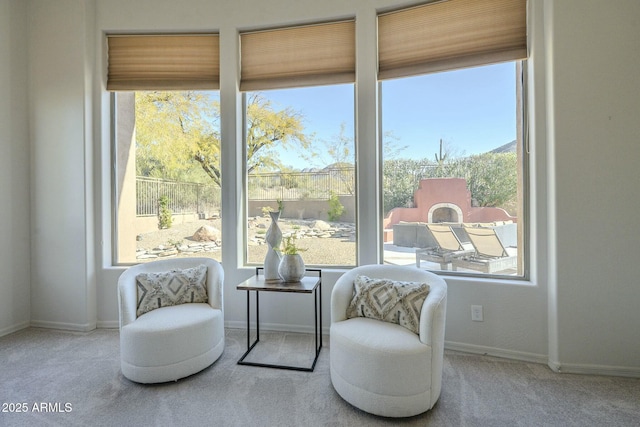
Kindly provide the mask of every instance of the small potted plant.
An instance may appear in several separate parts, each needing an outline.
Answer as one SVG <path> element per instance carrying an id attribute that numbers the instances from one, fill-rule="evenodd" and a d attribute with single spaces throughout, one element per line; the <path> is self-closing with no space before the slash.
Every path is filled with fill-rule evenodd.
<path id="1" fill-rule="evenodd" d="M 278 273 L 285 282 L 297 282 L 301 280 L 305 273 L 305 265 L 300 253 L 306 250 L 297 246 L 295 241 L 297 237 L 293 234 L 283 239 L 282 250 L 282 255 L 278 269 Z"/>

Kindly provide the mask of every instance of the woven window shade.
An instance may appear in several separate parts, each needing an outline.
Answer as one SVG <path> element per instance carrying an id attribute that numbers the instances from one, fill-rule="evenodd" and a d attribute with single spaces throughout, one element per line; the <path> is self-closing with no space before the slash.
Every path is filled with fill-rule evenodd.
<path id="1" fill-rule="evenodd" d="M 526 10 L 526 0 L 449 0 L 383 14 L 378 17 L 379 79 L 402 77 L 446 70 L 527 58 Z"/>
<path id="2" fill-rule="evenodd" d="M 219 35 L 208 34 L 206 35 L 116 35 L 108 36 L 108 65 L 107 90 L 113 91 L 124 90 L 178 90 L 197 89 L 210 90 L 219 88 Z"/>
<path id="3" fill-rule="evenodd" d="M 247 91 L 355 82 L 355 21 L 344 21 L 331 23 L 245 33 L 241 34 L 241 79 L 240 90 Z"/>

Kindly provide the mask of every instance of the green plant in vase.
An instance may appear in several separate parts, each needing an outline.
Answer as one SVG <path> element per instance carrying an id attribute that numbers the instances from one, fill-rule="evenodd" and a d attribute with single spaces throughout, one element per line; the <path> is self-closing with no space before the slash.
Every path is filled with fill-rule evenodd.
<path id="1" fill-rule="evenodd" d="M 281 251 L 283 255 L 294 255 L 298 254 L 307 250 L 306 248 L 299 248 L 296 243 L 296 239 L 297 239 L 295 234 L 291 234 L 283 239 L 282 247 Z"/>

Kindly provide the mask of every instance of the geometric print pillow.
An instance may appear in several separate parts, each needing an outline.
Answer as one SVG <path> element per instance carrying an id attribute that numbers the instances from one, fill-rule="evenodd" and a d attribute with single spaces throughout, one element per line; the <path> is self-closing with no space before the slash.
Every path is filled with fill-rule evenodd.
<path id="1" fill-rule="evenodd" d="M 136 276 L 137 290 L 137 317 L 147 312 L 158 308 L 188 303 L 204 303 L 208 302 L 207 290 L 206 288 L 207 268 L 204 264 L 196 267 L 182 270 L 176 269 L 164 272 L 156 273 L 142 273 Z"/>
<path id="2" fill-rule="evenodd" d="M 429 292 L 429 285 L 425 283 L 398 281 L 370 278 L 359 274 L 354 281 L 354 295 L 347 310 L 347 318 L 362 317 L 375 319 L 401 325 L 419 335 L 419 319 L 422 306 Z"/>

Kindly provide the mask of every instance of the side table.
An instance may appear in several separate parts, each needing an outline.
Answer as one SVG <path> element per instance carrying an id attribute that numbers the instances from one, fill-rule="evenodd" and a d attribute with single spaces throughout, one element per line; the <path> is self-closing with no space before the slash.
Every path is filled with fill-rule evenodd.
<path id="1" fill-rule="evenodd" d="M 264 275 L 259 272 L 263 271 L 263 267 L 257 267 L 255 276 L 237 285 L 237 290 L 246 291 L 247 305 L 247 350 L 242 356 L 237 363 L 241 365 L 245 365 L 312 372 L 315 368 L 320 351 L 322 347 L 322 312 L 321 269 L 306 269 L 306 275 L 298 282 L 287 282 L 281 281 L 277 282 L 265 281 Z M 262 363 L 245 361 L 245 359 L 258 343 L 260 340 L 260 327 L 259 314 L 260 310 L 259 301 L 259 292 L 302 293 L 306 294 L 313 293 L 314 297 L 315 348 L 315 354 L 313 362 L 310 367 L 305 367 Z M 256 340 L 251 344 L 250 333 L 251 329 L 250 322 L 250 297 L 251 291 L 255 291 L 256 307 Z M 315 274 L 309 277 L 308 273 Z"/>

